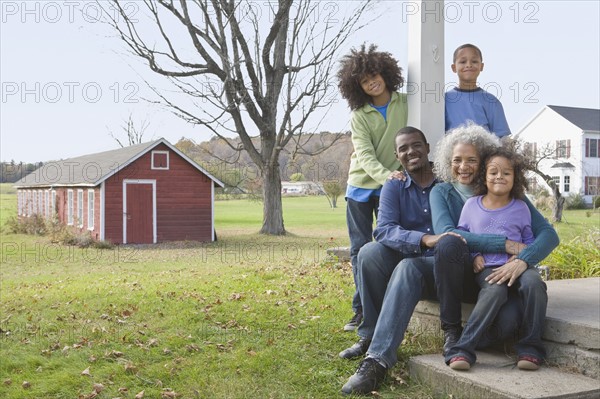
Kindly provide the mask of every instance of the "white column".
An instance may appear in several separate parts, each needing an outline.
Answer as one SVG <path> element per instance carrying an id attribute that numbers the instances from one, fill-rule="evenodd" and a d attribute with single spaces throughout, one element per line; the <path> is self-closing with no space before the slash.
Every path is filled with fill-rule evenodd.
<path id="1" fill-rule="evenodd" d="M 408 17 L 408 66 L 407 79 L 408 109 L 409 115 L 408 124 L 423 130 L 432 147 L 444 136 L 444 76 L 445 72 L 444 51 L 444 0 L 427 0 L 425 1 L 411 1 L 404 4 L 405 13 Z"/>

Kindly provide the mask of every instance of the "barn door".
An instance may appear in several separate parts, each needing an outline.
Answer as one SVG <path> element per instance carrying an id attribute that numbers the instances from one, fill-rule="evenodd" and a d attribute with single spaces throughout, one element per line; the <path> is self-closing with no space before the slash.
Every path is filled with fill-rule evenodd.
<path id="1" fill-rule="evenodd" d="M 125 232 L 124 243 L 154 243 L 155 230 L 154 221 L 154 186 L 153 182 L 144 183 L 140 182 L 128 182 L 124 184 L 124 226 Z"/>

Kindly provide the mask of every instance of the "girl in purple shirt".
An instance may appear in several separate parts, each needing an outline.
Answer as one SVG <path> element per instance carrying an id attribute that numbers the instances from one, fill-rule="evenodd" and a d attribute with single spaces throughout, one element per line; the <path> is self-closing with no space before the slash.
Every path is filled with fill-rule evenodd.
<path id="1" fill-rule="evenodd" d="M 520 199 L 524 197 L 524 190 L 527 184 L 520 155 L 504 146 L 493 152 L 485 161 L 485 169 L 477 179 L 475 187 L 475 195 L 467 200 L 461 212 L 458 228 L 470 232 L 482 234 L 500 234 L 510 240 L 530 245 L 535 239 L 531 226 L 531 213 L 525 202 Z M 474 261 L 474 272 L 480 272 L 486 267 L 502 266 L 509 261 L 510 255 L 505 253 L 485 253 L 476 255 Z"/>
<path id="2" fill-rule="evenodd" d="M 484 160 L 485 167 L 476 179 L 474 190 L 475 195 L 466 201 L 461 213 L 458 225 L 459 229 L 479 234 L 500 234 L 510 240 L 528 245 L 535 240 L 531 226 L 531 213 L 525 202 L 521 200 L 527 187 L 523 157 L 506 144 L 492 151 Z M 476 305 L 464 329 L 461 337 L 455 345 L 451 347 L 446 355 L 446 360 L 451 368 L 457 370 L 468 370 L 475 359 L 475 350 L 484 332 L 488 330 L 500 308 L 507 301 L 509 284 L 493 284 L 489 282 L 489 276 L 496 267 L 504 265 L 510 261 L 511 255 L 504 253 L 481 253 L 474 256 L 473 270 L 476 274 L 476 281 L 481 289 Z M 542 360 L 531 354 L 526 353 L 519 356 L 518 365 L 519 369 L 532 370 L 538 369 Z M 536 270 L 528 270 L 529 273 L 536 273 Z"/>

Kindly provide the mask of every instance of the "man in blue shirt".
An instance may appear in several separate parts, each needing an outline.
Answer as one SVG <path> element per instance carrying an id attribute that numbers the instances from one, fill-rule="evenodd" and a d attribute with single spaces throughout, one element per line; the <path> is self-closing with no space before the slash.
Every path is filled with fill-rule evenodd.
<path id="1" fill-rule="evenodd" d="M 356 372 L 341 389 L 344 394 L 365 394 L 377 389 L 388 371 L 397 361 L 397 350 L 402 341 L 411 316 L 418 301 L 425 298 L 435 298 L 433 247 L 444 234 L 458 235 L 453 232 L 434 236 L 428 195 L 436 181 L 428 155 L 430 149 L 424 134 L 414 127 L 405 127 L 398 132 L 395 139 L 396 156 L 402 165 L 407 176 L 404 181 L 398 179 L 388 180 L 384 185 L 381 193 L 377 226 L 374 232 L 375 242 L 368 243 L 360 250 L 357 261 L 359 288 L 363 309 L 363 323 L 358 327 L 359 342 L 340 353 L 340 357 L 349 359 L 365 355 Z"/>

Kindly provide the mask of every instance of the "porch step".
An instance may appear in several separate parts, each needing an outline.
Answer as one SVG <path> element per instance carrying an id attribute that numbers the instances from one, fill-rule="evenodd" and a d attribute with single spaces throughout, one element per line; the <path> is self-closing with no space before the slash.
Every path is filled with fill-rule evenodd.
<path id="1" fill-rule="evenodd" d="M 600 278 L 586 278 L 580 279 L 547 281 L 548 291 L 548 302 L 546 322 L 542 337 L 547 348 L 547 362 L 551 365 L 569 369 L 593 378 L 600 380 Z M 432 301 L 421 301 L 417 306 L 412 318 L 410 328 L 419 332 L 429 332 L 435 334 L 441 334 L 439 327 L 439 303 Z M 463 304 L 463 321 L 467 320 L 474 305 L 470 304 Z"/>
<path id="2" fill-rule="evenodd" d="M 446 366 L 440 354 L 418 356 L 410 359 L 409 368 L 412 377 L 430 386 L 436 391 L 457 399 L 482 398 L 513 398 L 518 399 L 539 398 L 543 399 L 558 398 L 600 398 L 600 278 L 588 278 L 583 279 L 547 281 L 549 299 L 545 327 L 542 337 L 547 350 L 546 364 L 539 370 L 534 372 L 521 371 L 516 366 L 516 356 L 497 352 L 477 352 L 477 363 L 467 372 L 457 372 Z M 412 329 L 439 333 L 439 303 L 432 301 L 421 301 L 415 310 L 411 324 Z M 466 321 L 473 307 L 469 304 L 463 304 L 463 320 Z"/>
<path id="3" fill-rule="evenodd" d="M 544 399 L 568 399 L 572 398 L 585 399 L 596 399 L 600 397 L 600 381 L 580 374 L 569 373 L 563 369 L 545 366 L 534 372 L 519 370 L 516 366 L 516 358 L 503 354 L 491 352 L 477 352 L 477 362 L 469 371 L 461 372 L 450 369 L 444 362 L 442 356 L 438 354 L 417 356 L 410 359 L 409 368 L 411 377 L 431 387 L 438 395 L 449 395 L 453 398 L 460 399 L 531 399 L 535 398 Z"/>

